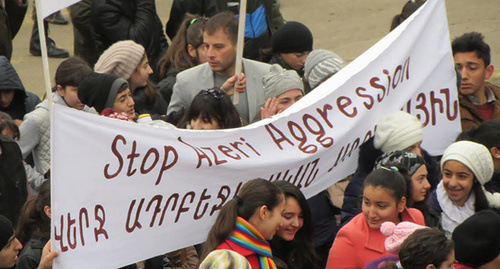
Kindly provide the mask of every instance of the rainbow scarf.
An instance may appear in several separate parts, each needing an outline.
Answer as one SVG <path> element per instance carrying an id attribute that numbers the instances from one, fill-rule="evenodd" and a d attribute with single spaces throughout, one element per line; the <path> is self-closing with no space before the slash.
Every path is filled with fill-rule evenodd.
<path id="1" fill-rule="evenodd" d="M 229 240 L 241 247 L 245 248 L 252 251 L 256 253 L 259 257 L 260 268 L 265 269 L 275 269 L 276 265 L 272 259 L 272 254 L 271 249 L 269 244 L 261 234 L 248 222 L 244 219 L 238 216 L 236 224 L 236 229 L 230 234 Z"/>

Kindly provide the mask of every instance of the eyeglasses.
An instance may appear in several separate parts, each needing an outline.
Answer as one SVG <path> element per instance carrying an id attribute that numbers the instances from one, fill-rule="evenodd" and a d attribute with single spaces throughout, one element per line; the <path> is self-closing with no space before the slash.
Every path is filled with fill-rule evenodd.
<path id="1" fill-rule="evenodd" d="M 208 94 L 212 95 L 215 99 L 219 100 L 223 98 L 226 94 L 226 92 L 222 90 L 214 89 L 204 89 L 202 90 L 198 93 L 204 95 L 202 94 L 208 95 Z"/>

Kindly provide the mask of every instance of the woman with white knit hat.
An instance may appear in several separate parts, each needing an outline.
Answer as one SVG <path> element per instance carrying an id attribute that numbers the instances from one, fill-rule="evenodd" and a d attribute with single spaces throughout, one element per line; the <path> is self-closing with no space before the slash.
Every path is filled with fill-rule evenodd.
<path id="1" fill-rule="evenodd" d="M 168 105 L 159 92 L 158 88 L 154 83 L 149 80 L 149 76 L 154 72 L 149 64 L 146 52 L 143 46 L 131 40 L 123 40 L 115 43 L 108 48 L 99 58 L 93 69 L 99 73 L 112 74 L 116 75 L 128 81 L 130 89 L 132 93 L 135 104 L 135 109 L 137 113 L 141 114 L 164 115 Z"/>
<path id="2" fill-rule="evenodd" d="M 374 169 L 377 158 L 387 153 L 397 150 L 402 150 L 414 153 L 422 157 L 425 161 L 425 165 L 428 172 L 427 179 L 431 186 L 430 190 L 435 189 L 440 179 L 439 166 L 432 156 L 421 147 L 423 136 L 422 125 L 418 118 L 406 112 L 398 110 L 381 118 L 377 123 L 374 136 L 360 146 L 358 161 L 358 166 L 354 175 L 350 181 L 345 191 L 344 201 L 342 207 L 342 226 L 360 212 L 360 206 L 362 193 L 363 179 Z"/>
<path id="3" fill-rule="evenodd" d="M 446 149 L 441 160 L 442 180 L 438 185 L 437 189 L 432 193 L 429 202 L 430 210 L 440 215 L 441 219 L 440 223 L 446 234 L 450 236 L 455 228 L 466 219 L 475 213 L 490 208 L 490 206 L 483 185 L 491 179 L 493 174 L 493 162 L 490 153 L 486 147 L 478 143 L 467 141 L 460 141 L 452 144 Z"/>

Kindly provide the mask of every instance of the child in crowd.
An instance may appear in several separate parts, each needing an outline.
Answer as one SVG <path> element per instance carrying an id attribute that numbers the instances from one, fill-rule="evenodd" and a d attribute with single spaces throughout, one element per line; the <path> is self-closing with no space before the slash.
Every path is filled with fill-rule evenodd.
<path id="1" fill-rule="evenodd" d="M 454 246 L 453 241 L 449 240 L 442 231 L 435 228 L 426 228 L 416 230 L 403 241 L 399 253 L 399 263 L 390 267 L 381 267 L 385 269 L 389 268 L 396 269 L 453 269 L 455 258 Z"/>
<path id="2" fill-rule="evenodd" d="M 10 115 L 17 125 L 20 126 L 25 115 L 26 114 L 34 110 L 36 105 L 40 102 L 40 98 L 32 92 L 26 91 L 18 74 L 8 59 L 4 56 L 0 56 L 0 111 L 4 112 Z"/>
<path id="3" fill-rule="evenodd" d="M 242 123 L 238 112 L 227 95 L 226 92 L 218 88 L 214 87 L 215 88 L 201 90 L 199 94 L 195 96 L 190 106 L 180 121 L 179 128 L 193 129 L 198 130 L 204 130 L 225 129 L 241 127 Z"/>
<path id="4" fill-rule="evenodd" d="M 362 208 L 362 212 L 356 216 L 339 231 L 335 239 L 328 258 L 327 268 L 362 268 L 371 261 L 391 253 L 386 251 L 384 243 L 386 237 L 380 232 L 380 227 L 383 222 L 390 221 L 396 224 L 402 221 L 409 221 L 420 225 L 424 225 L 424 219 L 422 214 L 419 210 L 406 207 L 406 183 L 402 174 L 398 172 L 396 167 L 383 167 L 373 171 L 365 178 L 364 183 Z"/>
<path id="5" fill-rule="evenodd" d="M 100 115 L 107 108 L 111 108 L 118 113 L 122 113 L 130 119 L 135 119 L 136 115 L 134 107 L 135 104 L 127 81 L 124 79 L 112 74 L 102 74 L 94 72 L 84 78 L 78 87 L 78 98 L 85 104 L 96 109 Z"/>
<path id="6" fill-rule="evenodd" d="M 313 48 L 313 37 L 311 31 L 302 23 L 294 21 L 288 21 L 273 34 L 271 42 L 272 44 L 272 57 L 269 63 L 272 64 L 278 64 L 284 68 L 290 70 L 295 70 L 301 78 L 304 74 L 304 65 L 307 57 Z"/>
<path id="7" fill-rule="evenodd" d="M 282 214 L 283 219 L 282 224 L 273 239 L 270 243 L 274 258 L 277 268 L 299 269 L 306 268 L 316 268 L 317 262 L 316 256 L 312 239 L 314 227 L 309 206 L 302 192 L 294 185 L 286 181 L 279 181 L 273 182 L 284 192 L 286 204 L 284 212 Z"/>
<path id="8" fill-rule="evenodd" d="M 377 124 L 374 136 L 360 146 L 358 161 L 358 166 L 354 175 L 350 181 L 345 191 L 344 201 L 342 207 L 342 226 L 346 224 L 354 215 L 360 212 L 359 204 L 360 205 L 363 187 L 363 179 L 373 170 L 376 159 L 385 153 L 395 150 L 404 150 L 412 152 L 424 158 L 428 174 L 427 178 L 431 186 L 431 190 L 435 189 L 440 179 L 440 172 L 437 163 L 431 155 L 421 148 L 423 136 L 422 125 L 416 117 L 403 111 L 397 111 L 380 119 Z"/>
<path id="9" fill-rule="evenodd" d="M 168 104 L 158 91 L 158 87 L 151 82 L 149 78 L 153 71 L 149 64 L 146 52 L 143 46 L 131 40 L 119 41 L 110 46 L 99 58 L 94 67 L 95 72 L 107 74 L 114 74 L 127 81 L 135 103 L 135 110 L 140 114 L 164 115 L 167 109 Z"/>
<path id="10" fill-rule="evenodd" d="M 344 60 L 339 56 L 331 51 L 325 50 L 313 50 L 307 57 L 304 67 L 304 78 L 306 86 L 305 92 L 307 93 L 314 89 L 336 73 L 345 66 Z"/>
<path id="11" fill-rule="evenodd" d="M 407 190 L 406 194 L 407 200 L 407 207 L 419 209 L 424 215 L 426 225 L 432 227 L 439 227 L 439 216 L 432 215 L 429 210 L 426 203 L 429 192 L 430 185 L 427 179 L 427 171 L 424 159 L 416 154 L 412 152 L 396 150 L 382 155 L 376 162 L 375 169 L 385 166 L 396 166 L 403 175 L 407 184 Z"/>
<path id="12" fill-rule="evenodd" d="M 270 73 L 264 76 L 262 80 L 267 101 L 261 108 L 260 115 L 256 115 L 253 121 L 257 121 L 261 119 L 272 117 L 274 115 L 282 112 L 299 100 L 304 96 L 304 88 L 302 80 L 295 70 L 286 70 L 276 64 L 271 66 Z"/>
<path id="13" fill-rule="evenodd" d="M 173 87 L 176 81 L 176 75 L 180 72 L 200 64 L 207 62 L 206 49 L 203 43 L 203 28 L 208 19 L 204 17 L 188 14 L 187 13 L 178 31 L 164 56 L 161 59 L 159 63 L 159 75 L 162 80 L 159 83 L 160 92 L 168 104 L 170 101 L 173 91 Z"/>
<path id="14" fill-rule="evenodd" d="M 441 168 L 443 177 L 436 190 L 432 193 L 428 202 L 429 208 L 433 213 L 441 216 L 440 223 L 447 236 L 451 236 L 451 234 L 456 227 L 466 219 L 475 213 L 490 208 L 487 198 L 483 189 L 483 185 L 490 180 L 493 174 L 493 164 L 491 156 L 487 148 L 480 144 L 468 141 L 460 141 L 452 144 L 446 149 L 441 160 Z"/>
<path id="15" fill-rule="evenodd" d="M 45 245 L 50 239 L 50 220 L 51 216 L 50 201 L 50 180 L 46 180 L 40 187 L 38 195 L 28 200 L 23 207 L 16 229 L 16 236 L 24 247 L 17 262 L 17 269 L 28 269 L 37 268 L 40 262 L 42 255 L 42 251 Z"/>
<path id="16" fill-rule="evenodd" d="M 225 203 L 221 209 L 214 224 L 208 234 L 204 247 L 203 257 L 205 257 L 212 251 L 216 249 L 225 249 L 232 250 L 244 256 L 248 261 L 253 269 L 266 268 L 276 268 L 270 246 L 267 240 L 272 240 L 276 233 L 282 222 L 282 214 L 285 208 L 285 199 L 283 193 L 275 184 L 263 179 L 255 179 L 249 181 L 244 184 L 238 193 L 233 199 Z"/>
<path id="17" fill-rule="evenodd" d="M 24 159 L 31 153 L 33 154 L 35 173 L 27 168 L 28 175 L 28 182 L 31 188 L 36 191 L 47 177 L 46 175 L 50 168 L 50 124 L 49 101 L 47 99 L 36 106 L 35 110 L 25 116 L 25 120 L 20 127 L 20 138 L 18 142 L 20 148 Z M 57 104 L 76 109 L 91 112 L 92 110 L 84 105 L 78 97 L 78 86 L 83 79 L 85 77 L 92 72 L 91 68 L 81 59 L 77 57 L 72 57 L 65 60 L 58 66 L 55 76 L 55 85 L 52 90 L 52 101 Z"/>
<path id="18" fill-rule="evenodd" d="M 473 215 L 457 226 L 453 232 L 452 237 L 455 244 L 455 257 L 458 263 L 455 267 L 457 269 L 469 269 L 473 268 L 484 269 L 489 269 L 500 268 L 500 216 L 496 213 L 490 210 L 484 210 Z"/>

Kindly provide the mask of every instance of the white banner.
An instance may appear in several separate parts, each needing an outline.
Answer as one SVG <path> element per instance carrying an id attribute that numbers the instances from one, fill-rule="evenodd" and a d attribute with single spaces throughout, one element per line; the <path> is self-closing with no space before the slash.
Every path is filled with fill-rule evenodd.
<path id="1" fill-rule="evenodd" d="M 55 105 L 52 117 L 52 245 L 60 254 L 55 263 L 55 268 L 115 268 L 203 241 L 221 206 L 234 195 L 245 181 L 259 177 L 271 180 L 285 179 L 295 184 L 309 197 L 326 188 L 355 170 L 357 159 L 357 147 L 373 135 L 374 126 L 379 118 L 402 108 L 418 115 L 424 126 L 424 148 L 435 154 L 441 153 L 454 139 L 460 128 L 455 73 L 450 48 L 444 1 L 429 1 L 415 15 L 330 79 L 286 111 L 275 117 L 239 129 L 211 131 L 169 130 L 97 116 Z"/>
<path id="2" fill-rule="evenodd" d="M 69 6 L 82 0 L 36 0 L 40 2 L 38 6 L 41 10 L 42 18 L 45 18 L 53 13 Z"/>

